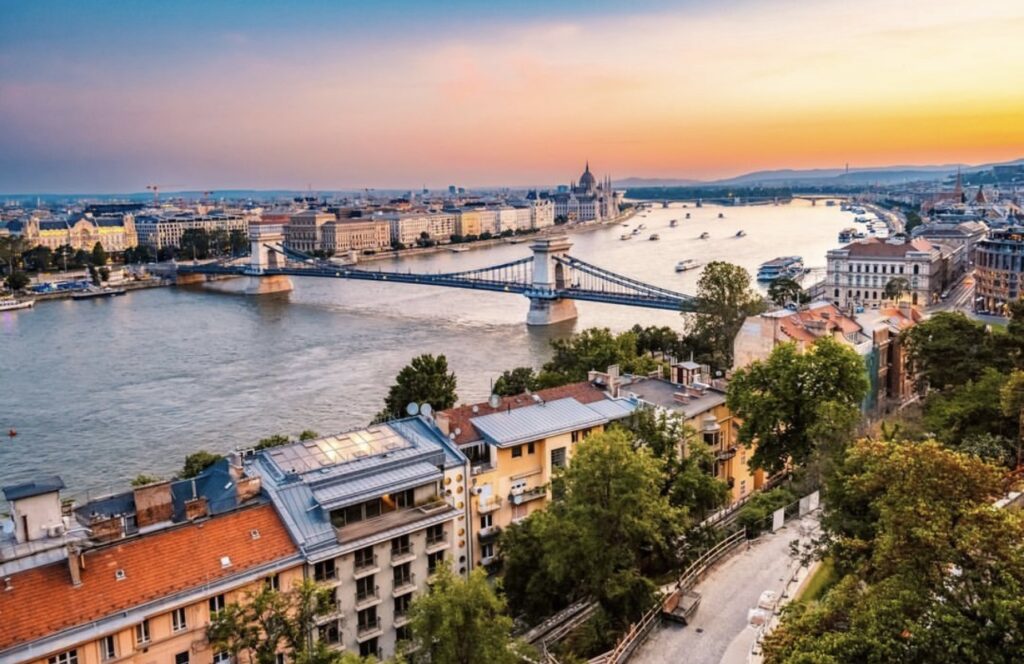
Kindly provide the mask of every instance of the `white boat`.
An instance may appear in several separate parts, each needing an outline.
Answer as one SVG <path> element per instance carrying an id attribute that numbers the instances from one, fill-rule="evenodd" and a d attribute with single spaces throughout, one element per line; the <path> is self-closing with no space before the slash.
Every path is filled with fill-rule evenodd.
<path id="1" fill-rule="evenodd" d="M 711 235 L 707 232 L 702 232 L 699 237 L 699 239 L 708 239 L 710 236 Z"/>
<path id="2" fill-rule="evenodd" d="M 676 219 L 672 219 L 670 222 L 669 226 L 675 228 L 678 224 L 678 220 Z"/>
<path id="3" fill-rule="evenodd" d="M 34 307 L 34 300 L 19 300 L 12 297 L 4 297 L 0 299 L 0 311 L 9 311 L 30 308 Z"/>
<path id="4" fill-rule="evenodd" d="M 71 297 L 76 300 L 80 300 L 102 298 L 125 295 L 127 291 L 123 288 L 116 289 L 108 286 L 103 288 L 93 287 L 80 291 L 72 293 Z"/>
<path id="5" fill-rule="evenodd" d="M 463 246 L 452 246 L 454 247 L 450 247 L 450 251 L 456 253 L 460 253 L 464 252 L 469 251 L 469 247 Z"/>
<path id="6" fill-rule="evenodd" d="M 654 241 L 660 240 L 660 236 L 656 233 L 649 235 L 649 240 Z"/>
<path id="7" fill-rule="evenodd" d="M 757 280 L 760 282 L 771 282 L 781 278 L 792 278 L 803 273 L 803 264 L 801 256 L 782 256 L 766 262 L 761 265 L 757 274 Z"/>
<path id="8" fill-rule="evenodd" d="M 624 233 L 620 236 L 620 240 L 624 240 L 623 241 L 631 239 L 632 235 L 628 233 Z"/>
<path id="9" fill-rule="evenodd" d="M 734 236 L 738 238 L 745 237 L 746 235 L 745 231 L 741 229 Z"/>
<path id="10" fill-rule="evenodd" d="M 633 235 L 639 235 L 640 233 L 640 227 L 633 229 L 632 234 Z"/>
<path id="11" fill-rule="evenodd" d="M 678 262 L 675 267 L 675 272 L 684 272 L 698 268 L 702 266 L 704 263 L 696 259 L 685 259 Z"/>

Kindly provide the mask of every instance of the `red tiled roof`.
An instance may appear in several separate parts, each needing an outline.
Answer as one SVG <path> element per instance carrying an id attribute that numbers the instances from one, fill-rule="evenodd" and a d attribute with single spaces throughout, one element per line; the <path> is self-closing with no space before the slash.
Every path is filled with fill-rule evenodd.
<path id="1" fill-rule="evenodd" d="M 11 590 L 0 590 L 0 650 L 108 616 L 165 596 L 197 587 L 294 554 L 298 551 L 271 505 L 259 505 L 209 519 L 125 540 L 87 552 L 79 586 L 72 585 L 67 561 L 47 565 L 10 575 Z M 226 569 L 221 566 L 221 556 L 230 557 L 231 565 Z M 118 581 L 115 576 L 116 570 L 124 570 L 125 579 Z M 257 540 L 250 535 L 253 529 L 260 531 Z"/>
<path id="2" fill-rule="evenodd" d="M 480 440 L 481 436 L 471 424 L 471 419 L 496 412 L 533 405 L 535 402 L 529 395 L 523 394 L 512 397 L 502 397 L 501 404 L 496 408 L 492 408 L 486 401 L 475 405 L 477 412 L 473 412 L 474 404 L 468 404 L 442 411 L 439 419 L 447 418 L 447 432 L 461 431 L 453 440 L 459 444 Z M 580 382 L 541 390 L 534 393 L 546 402 L 566 398 L 573 398 L 584 404 L 596 402 L 605 398 L 604 392 L 588 382 Z"/>
<path id="3" fill-rule="evenodd" d="M 845 315 L 833 304 L 822 306 L 817 306 L 796 312 L 779 320 L 779 329 L 788 337 L 794 340 L 811 343 L 818 338 L 839 331 L 846 336 L 862 331 L 862 327 L 853 319 Z"/>
<path id="4" fill-rule="evenodd" d="M 900 243 L 892 243 L 876 238 L 870 238 L 849 244 L 845 247 L 851 256 L 873 258 L 896 258 L 904 256 L 908 252 L 914 251 L 927 252 L 933 250 L 933 245 L 923 238 L 916 238 L 910 242 Z"/>

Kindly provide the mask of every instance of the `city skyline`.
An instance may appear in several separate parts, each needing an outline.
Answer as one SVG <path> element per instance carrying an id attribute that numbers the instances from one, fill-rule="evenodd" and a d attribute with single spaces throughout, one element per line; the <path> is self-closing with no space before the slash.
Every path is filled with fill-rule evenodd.
<path id="1" fill-rule="evenodd" d="M 1024 95 L 1008 84 L 1024 76 L 1016 35 L 1024 25 L 1024 8 L 1009 1 L 972 7 L 939 2 L 923 15 L 910 3 L 815 4 L 751 2 L 649 2 L 627 10 L 607 2 L 521 3 L 513 9 L 453 1 L 429 9 L 407 2 L 339 8 L 314 2 L 290 10 L 263 3 L 178 4 L 171 6 L 7 5 L 0 39 L 0 192 L 132 192 L 155 182 L 168 189 L 333 189 L 520 185 L 567 182 L 587 157 L 598 172 L 617 176 L 714 179 L 762 169 L 994 162 L 1024 155 Z"/>

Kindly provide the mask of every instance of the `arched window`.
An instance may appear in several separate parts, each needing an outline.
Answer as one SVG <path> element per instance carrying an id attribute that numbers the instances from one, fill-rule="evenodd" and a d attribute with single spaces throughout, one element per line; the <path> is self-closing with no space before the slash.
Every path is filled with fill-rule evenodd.
<path id="1" fill-rule="evenodd" d="M 913 267 L 913 273 L 914 275 L 918 275 L 920 266 L 915 264 Z"/>

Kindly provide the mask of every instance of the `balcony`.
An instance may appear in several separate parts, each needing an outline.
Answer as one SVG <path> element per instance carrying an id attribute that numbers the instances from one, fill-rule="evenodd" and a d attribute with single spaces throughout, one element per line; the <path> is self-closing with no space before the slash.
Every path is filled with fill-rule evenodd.
<path id="1" fill-rule="evenodd" d="M 391 550 L 391 563 L 392 567 L 408 562 L 413 560 L 416 556 L 410 543 L 400 546 L 393 546 Z"/>
<path id="2" fill-rule="evenodd" d="M 395 611 L 393 618 L 393 626 L 397 628 L 401 627 L 409 623 L 410 617 L 407 609 L 402 611 Z"/>
<path id="3" fill-rule="evenodd" d="M 369 589 L 362 592 L 357 592 L 355 606 L 356 610 L 361 610 L 370 606 L 373 606 L 381 601 L 379 590 L 379 586 L 375 586 L 371 589 Z"/>
<path id="4" fill-rule="evenodd" d="M 447 531 L 443 531 L 437 535 L 428 535 L 426 541 L 426 551 L 428 554 L 447 548 L 450 544 Z"/>
<path id="5" fill-rule="evenodd" d="M 354 578 L 360 578 L 379 571 L 378 558 L 376 554 L 374 554 L 371 559 L 356 559 L 354 566 Z"/>
<path id="6" fill-rule="evenodd" d="M 539 499 L 547 498 L 547 488 L 542 486 L 525 490 L 518 494 L 511 494 L 509 499 L 513 503 L 517 505 Z"/>
<path id="7" fill-rule="evenodd" d="M 497 562 L 497 556 L 493 555 L 491 556 L 487 556 L 480 559 L 480 565 L 485 567 L 493 564 Z"/>
<path id="8" fill-rule="evenodd" d="M 418 507 L 396 510 L 370 519 L 335 528 L 337 542 L 346 544 L 392 530 L 409 527 L 420 521 L 426 520 L 448 511 L 454 512 L 455 508 L 443 501 L 438 501 Z"/>
<path id="9" fill-rule="evenodd" d="M 478 499 L 477 512 L 481 514 L 491 513 L 502 507 L 503 499 L 498 496 L 491 496 L 486 499 L 482 498 Z"/>
<path id="10" fill-rule="evenodd" d="M 483 461 L 481 462 L 475 462 L 471 467 L 471 476 L 475 476 L 489 472 L 495 469 L 495 465 L 489 461 Z"/>
<path id="11" fill-rule="evenodd" d="M 488 526 L 490 527 L 481 528 L 478 532 L 478 537 L 481 542 L 491 541 L 501 535 L 502 529 L 500 526 Z"/>
<path id="12" fill-rule="evenodd" d="M 726 461 L 732 458 L 737 455 L 737 450 L 735 446 L 729 448 L 721 450 L 716 451 L 715 456 L 716 461 Z"/>
<path id="13" fill-rule="evenodd" d="M 403 577 L 396 578 L 394 581 L 392 595 L 394 597 L 398 597 L 404 594 L 414 591 L 416 587 L 415 582 L 415 574 L 412 573 Z"/>
<path id="14" fill-rule="evenodd" d="M 315 616 L 315 623 L 318 625 L 324 624 L 335 620 L 342 621 L 344 620 L 344 613 L 342 610 L 340 603 L 335 602 L 325 613 Z"/>
<path id="15" fill-rule="evenodd" d="M 381 621 L 380 617 L 376 617 L 373 619 L 360 622 L 357 627 L 357 640 L 361 642 L 380 635 L 382 631 Z"/>

